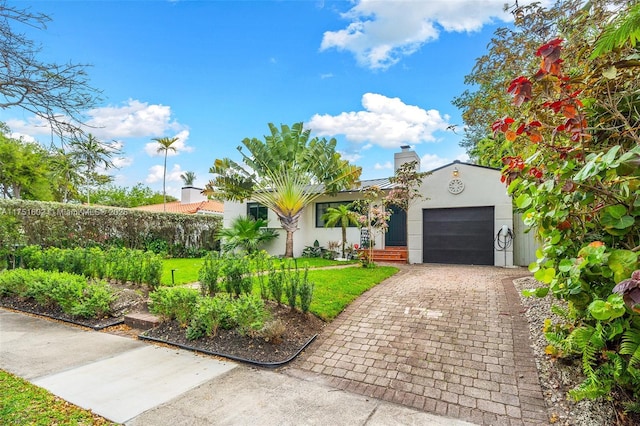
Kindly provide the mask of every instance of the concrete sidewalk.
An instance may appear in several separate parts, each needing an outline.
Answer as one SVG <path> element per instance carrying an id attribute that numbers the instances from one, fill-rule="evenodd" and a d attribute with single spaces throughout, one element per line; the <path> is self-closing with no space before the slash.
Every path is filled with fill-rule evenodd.
<path id="1" fill-rule="evenodd" d="M 399 405 L 333 388 L 324 384 L 298 378 L 272 371 L 261 370 L 182 350 L 158 346 L 127 338 L 88 330 L 9 311 L 0 308 L 0 368 L 30 381 L 79 406 L 89 409 L 113 421 L 130 425 L 366 425 L 469 425 L 463 421 L 437 416 Z"/>

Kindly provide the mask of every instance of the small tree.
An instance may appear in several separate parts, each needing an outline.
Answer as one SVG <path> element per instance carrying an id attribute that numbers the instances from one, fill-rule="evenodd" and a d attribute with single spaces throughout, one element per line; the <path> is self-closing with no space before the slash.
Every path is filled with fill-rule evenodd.
<path id="1" fill-rule="evenodd" d="M 374 241 L 376 234 L 381 233 L 385 233 L 388 229 L 388 222 L 390 218 L 391 210 L 385 208 L 383 200 L 383 191 L 377 186 L 362 188 L 362 198 L 353 203 L 355 208 L 360 213 L 357 219 L 361 228 L 366 228 L 368 233 L 369 240 L 366 254 L 360 256 L 364 267 L 375 266 L 372 261 Z"/>
<path id="2" fill-rule="evenodd" d="M 341 226 L 342 236 L 341 246 L 343 259 L 345 258 L 346 230 L 349 225 L 358 225 L 357 213 L 351 210 L 349 205 L 341 205 L 336 208 L 330 207 L 322 216 L 322 220 L 325 221 L 325 227 L 332 227 L 338 224 Z"/>
<path id="3" fill-rule="evenodd" d="M 418 161 L 412 161 L 403 164 L 397 169 L 393 177 L 389 179 L 394 186 L 384 199 L 385 206 L 390 209 L 397 208 L 403 210 L 406 214 L 414 201 L 423 197 L 419 189 L 423 182 L 424 178 L 430 174 L 429 172 L 419 172 Z M 408 215 L 405 215 L 405 241 L 408 241 Z"/>

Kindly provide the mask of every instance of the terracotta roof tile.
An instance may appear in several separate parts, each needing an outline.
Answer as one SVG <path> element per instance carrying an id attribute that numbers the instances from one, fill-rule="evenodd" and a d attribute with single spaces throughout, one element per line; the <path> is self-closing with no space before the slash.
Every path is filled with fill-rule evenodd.
<path id="1" fill-rule="evenodd" d="M 183 204 L 178 201 L 166 203 L 166 212 L 188 214 L 195 214 L 201 211 L 203 212 L 223 214 L 224 210 L 224 206 L 221 202 L 210 200 L 204 201 L 193 203 Z M 153 212 L 162 212 L 165 210 L 163 204 L 154 204 L 145 206 L 135 207 L 134 209 Z"/>

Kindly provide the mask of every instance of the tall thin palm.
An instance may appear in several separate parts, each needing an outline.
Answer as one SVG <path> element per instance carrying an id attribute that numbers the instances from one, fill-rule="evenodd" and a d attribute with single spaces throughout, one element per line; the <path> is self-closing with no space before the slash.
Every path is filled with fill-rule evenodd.
<path id="1" fill-rule="evenodd" d="M 86 139 L 77 139 L 70 142 L 70 155 L 84 165 L 87 173 L 85 179 L 88 185 L 87 192 L 87 203 L 90 204 L 90 187 L 93 182 L 96 168 L 100 165 L 106 169 L 108 169 L 115 166 L 111 158 L 119 152 L 117 149 L 100 141 L 92 134 L 88 134 Z"/>
<path id="2" fill-rule="evenodd" d="M 160 153 L 164 152 L 163 182 L 163 211 L 166 212 L 166 166 L 168 153 L 169 151 L 176 152 L 176 147 L 172 145 L 180 139 L 176 137 L 173 138 L 163 137 L 161 138 L 154 138 L 153 140 L 157 142 L 160 146 L 157 148 L 157 152 Z"/>
<path id="3" fill-rule="evenodd" d="M 326 211 L 322 216 L 322 220 L 325 221 L 325 227 L 332 227 L 339 224 L 341 226 L 342 234 L 342 258 L 345 257 L 346 233 L 346 228 L 350 225 L 358 225 L 357 216 L 358 216 L 354 211 L 350 210 L 349 205 L 340 205 L 336 208 L 330 207 Z"/>

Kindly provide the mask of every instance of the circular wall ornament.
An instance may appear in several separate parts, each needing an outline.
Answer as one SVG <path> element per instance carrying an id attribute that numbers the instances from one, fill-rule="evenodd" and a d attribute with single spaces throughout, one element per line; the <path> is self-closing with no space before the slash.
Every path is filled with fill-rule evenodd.
<path id="1" fill-rule="evenodd" d="M 464 189 L 464 184 L 462 180 L 457 178 L 454 178 L 449 181 L 448 187 L 448 191 L 453 194 L 460 194 Z"/>

